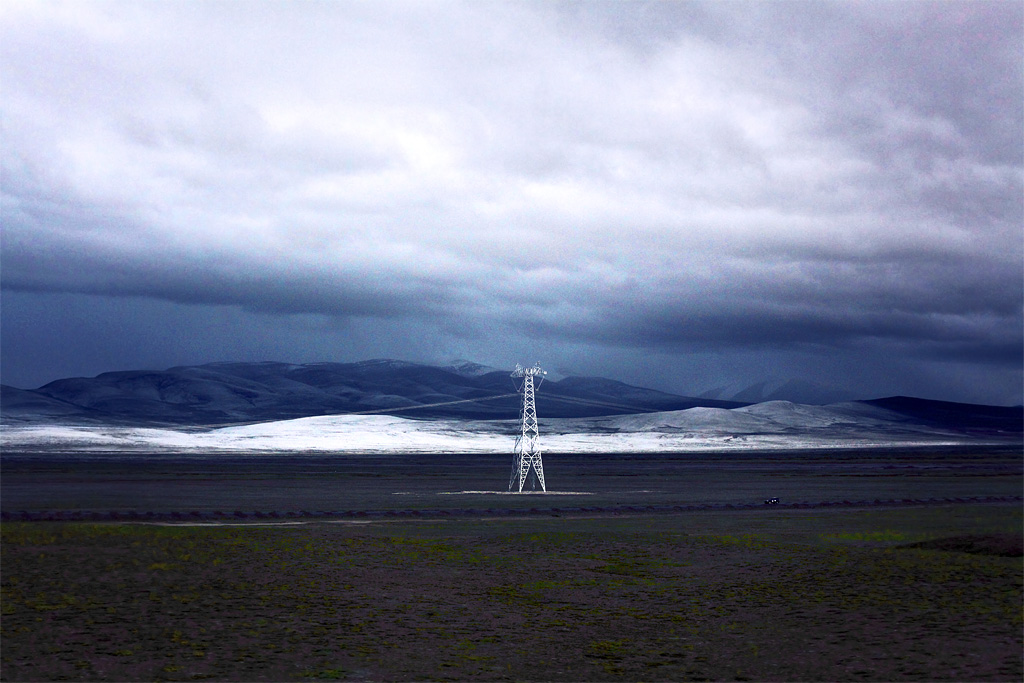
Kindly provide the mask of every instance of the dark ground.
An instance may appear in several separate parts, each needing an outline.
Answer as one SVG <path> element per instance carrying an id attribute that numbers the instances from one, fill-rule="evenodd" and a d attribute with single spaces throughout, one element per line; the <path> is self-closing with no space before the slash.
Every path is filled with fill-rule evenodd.
<path id="1" fill-rule="evenodd" d="M 893 501 L 1020 497 L 1024 466 L 1019 445 L 1009 447 L 866 449 L 705 453 L 543 455 L 549 493 L 542 496 L 498 495 L 507 488 L 512 455 L 323 455 L 319 454 L 178 456 L 105 453 L 56 455 L 4 452 L 0 468 L 0 509 L 9 515 L 27 511 L 87 511 L 133 513 L 222 513 L 347 511 L 514 510 L 591 507 L 655 507 L 762 504 L 766 498 L 778 498 L 781 504 Z"/>
<path id="2" fill-rule="evenodd" d="M 1022 680 L 1022 519 L 1020 502 L 976 502 L 1021 495 L 1020 453 L 977 451 L 819 454 L 751 454 L 741 459 L 698 456 L 570 457 L 545 459 L 550 482 L 590 496 L 449 495 L 451 491 L 480 490 L 483 479 L 507 474 L 497 459 L 455 457 L 413 462 L 382 458 L 357 461 L 242 459 L 233 465 L 201 459 L 118 464 L 116 458 L 76 462 L 3 456 L 3 511 L 120 510 L 214 511 L 218 509 L 378 511 L 380 516 L 304 518 L 225 526 L 5 521 L 0 529 L 2 590 L 0 676 L 5 680 L 269 680 L 312 679 L 410 680 Z M 781 498 L 783 506 L 737 507 L 768 495 Z M 788 509 L 787 501 L 841 502 L 852 504 Z M 421 517 L 386 517 L 389 510 L 421 511 Z M 675 505 L 685 509 L 657 513 L 641 510 Z M 917 503 L 875 505 L 896 497 Z"/>

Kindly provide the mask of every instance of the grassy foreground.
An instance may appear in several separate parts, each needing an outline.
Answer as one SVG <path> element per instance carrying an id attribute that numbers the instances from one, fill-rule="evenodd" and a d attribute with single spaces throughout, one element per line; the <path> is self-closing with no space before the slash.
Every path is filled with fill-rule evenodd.
<path id="1" fill-rule="evenodd" d="M 2 604 L 0 674 L 4 680 L 277 680 L 310 679 L 432 680 L 1016 680 L 1022 679 L 1022 559 L 998 554 L 1021 536 L 1021 511 L 1015 506 L 963 505 L 902 509 L 756 511 L 594 518 L 472 519 L 288 526 L 180 527 L 115 524 L 4 523 L 2 534 Z M 969 534 L 975 538 L 948 543 L 934 540 Z"/>

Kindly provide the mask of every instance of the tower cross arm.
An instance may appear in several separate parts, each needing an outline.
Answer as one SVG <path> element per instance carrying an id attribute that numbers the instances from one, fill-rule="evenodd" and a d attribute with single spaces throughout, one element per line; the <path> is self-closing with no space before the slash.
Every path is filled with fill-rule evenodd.
<path id="1" fill-rule="evenodd" d="M 517 364 L 515 369 L 511 374 L 512 377 L 524 377 L 528 375 L 535 376 L 547 375 L 546 371 L 542 370 L 538 362 L 532 367 L 524 367 L 518 364 Z"/>

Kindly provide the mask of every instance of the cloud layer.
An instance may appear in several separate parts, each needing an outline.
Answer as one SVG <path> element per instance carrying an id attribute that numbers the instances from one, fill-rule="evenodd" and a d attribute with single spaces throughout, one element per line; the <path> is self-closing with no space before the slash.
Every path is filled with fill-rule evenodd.
<path id="1" fill-rule="evenodd" d="M 5 8 L 2 21 L 2 287 L 8 292 L 151 300 L 215 311 L 231 308 L 289 325 L 304 316 L 434 331 L 472 341 L 493 357 L 506 330 L 551 344 L 642 354 L 727 352 L 858 354 L 996 367 L 1021 377 L 1024 150 L 1021 4 L 1002 2 L 838 3 L 260 2 L 254 3 L 25 3 Z"/>

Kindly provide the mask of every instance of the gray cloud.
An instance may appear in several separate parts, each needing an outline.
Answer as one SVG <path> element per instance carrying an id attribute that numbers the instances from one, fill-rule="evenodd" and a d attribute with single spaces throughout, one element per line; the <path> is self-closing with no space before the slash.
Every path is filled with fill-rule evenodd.
<path id="1" fill-rule="evenodd" d="M 97 297 L 169 302 L 221 317 L 226 306 L 256 317 L 244 323 L 269 335 L 259 316 L 304 339 L 306 315 L 360 327 L 365 345 L 348 352 L 373 356 L 390 333 L 434 338 L 438 353 L 453 345 L 471 357 L 515 350 L 505 335 L 518 335 L 526 347 L 624 361 L 719 349 L 761 354 L 764 363 L 798 367 L 798 359 L 835 351 L 880 369 L 893 354 L 924 364 L 908 375 L 906 392 L 950 387 L 927 378 L 931 361 L 1000 366 L 1011 378 L 1021 376 L 1024 193 L 1022 7 L 1007 2 L 295 3 L 254 3 L 91 3 L 22 5 L 7 11 L 0 23 L 3 235 L 0 280 L 5 292 L 65 297 L 79 305 L 96 305 Z M 17 349 L 26 332 L 8 322 L 3 342 Z M 8 350 L 4 375 L 20 362 Z M 964 373 L 964 386 L 989 375 Z"/>

